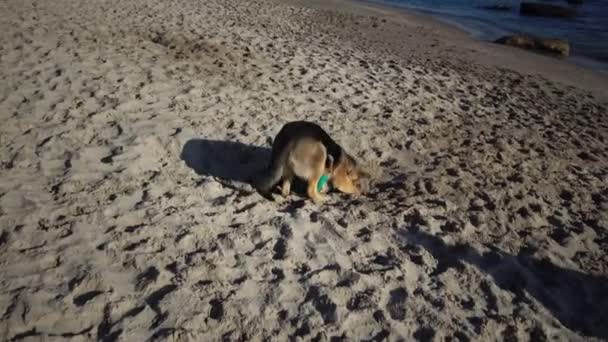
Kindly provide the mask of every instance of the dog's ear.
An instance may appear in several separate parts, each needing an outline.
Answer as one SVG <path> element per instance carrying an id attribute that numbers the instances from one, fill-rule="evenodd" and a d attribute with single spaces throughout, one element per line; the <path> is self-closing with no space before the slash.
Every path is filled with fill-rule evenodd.
<path id="1" fill-rule="evenodd" d="M 350 176 L 354 174 L 358 175 L 358 164 L 357 160 L 350 155 L 347 155 L 346 163 L 346 170 L 348 175 Z"/>
<path id="2" fill-rule="evenodd" d="M 334 160 L 332 156 L 328 154 L 326 160 L 326 169 L 333 171 L 334 167 Z"/>

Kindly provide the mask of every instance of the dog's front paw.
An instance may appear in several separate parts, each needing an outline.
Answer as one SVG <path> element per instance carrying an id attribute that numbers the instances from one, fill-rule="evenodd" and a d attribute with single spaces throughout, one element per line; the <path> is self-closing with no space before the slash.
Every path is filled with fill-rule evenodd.
<path id="1" fill-rule="evenodd" d="M 326 196 L 319 195 L 312 198 L 313 202 L 317 205 L 320 205 L 326 202 L 327 200 L 327 196 Z"/>

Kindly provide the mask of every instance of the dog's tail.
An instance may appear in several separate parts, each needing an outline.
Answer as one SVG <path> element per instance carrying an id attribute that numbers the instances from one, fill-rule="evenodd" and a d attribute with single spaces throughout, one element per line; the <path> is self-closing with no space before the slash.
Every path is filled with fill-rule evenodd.
<path id="1" fill-rule="evenodd" d="M 257 175 L 253 181 L 253 186 L 263 195 L 268 195 L 271 191 L 274 186 L 279 182 L 283 174 L 284 169 L 287 157 L 287 151 L 286 151 L 274 157 L 271 161 L 267 169 Z"/>

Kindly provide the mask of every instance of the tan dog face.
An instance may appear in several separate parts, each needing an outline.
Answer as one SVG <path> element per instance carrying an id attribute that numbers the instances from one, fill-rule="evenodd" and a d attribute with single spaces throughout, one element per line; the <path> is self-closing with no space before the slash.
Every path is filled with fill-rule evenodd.
<path id="1" fill-rule="evenodd" d="M 341 192 L 349 194 L 354 194 L 358 195 L 362 193 L 362 188 L 361 180 L 371 177 L 367 173 L 363 171 L 357 166 L 355 161 L 351 157 L 347 156 L 337 166 L 332 174 L 332 185 Z"/>

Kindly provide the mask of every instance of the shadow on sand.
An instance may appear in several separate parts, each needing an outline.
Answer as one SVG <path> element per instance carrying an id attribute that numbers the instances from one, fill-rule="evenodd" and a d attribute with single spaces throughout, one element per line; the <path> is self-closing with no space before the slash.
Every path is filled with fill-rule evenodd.
<path id="1" fill-rule="evenodd" d="M 198 139 L 190 139 L 184 146 L 181 153 L 181 159 L 198 174 L 220 178 L 224 180 L 249 183 L 255 175 L 266 167 L 270 157 L 271 150 L 267 148 L 249 145 L 238 142 L 216 140 Z"/>
<path id="2" fill-rule="evenodd" d="M 221 179 L 224 186 L 230 187 L 236 190 L 244 190 L 235 184 L 235 182 L 251 184 L 253 179 L 261 173 L 268 165 L 271 154 L 271 149 L 263 147 L 248 145 L 238 142 L 216 140 L 198 139 L 190 139 L 184 146 L 181 153 L 181 159 L 199 175 L 215 177 Z M 306 184 L 301 180 L 296 178 L 292 186 L 292 192 L 303 197 L 306 193 Z M 299 201 L 292 205 L 303 206 Z M 275 194 L 278 189 L 274 189 Z M 273 197 L 267 197 L 269 200 Z"/>
<path id="3" fill-rule="evenodd" d="M 529 302 L 526 293 L 540 303 L 557 319 L 566 327 L 590 337 L 595 337 L 604 339 L 608 338 L 608 279 L 598 276 L 588 275 L 577 271 L 559 267 L 546 260 L 539 260 L 525 253 L 512 255 L 496 249 L 487 253 L 480 254 L 473 248 L 467 245 L 448 246 L 439 238 L 421 231 L 416 227 L 412 227 L 407 230 L 399 230 L 398 235 L 413 244 L 420 245 L 430 252 L 438 261 L 437 269 L 434 273 L 439 274 L 452 267 L 461 268 L 463 262 L 473 265 L 491 276 L 499 287 L 515 294 L 515 301 Z"/>

